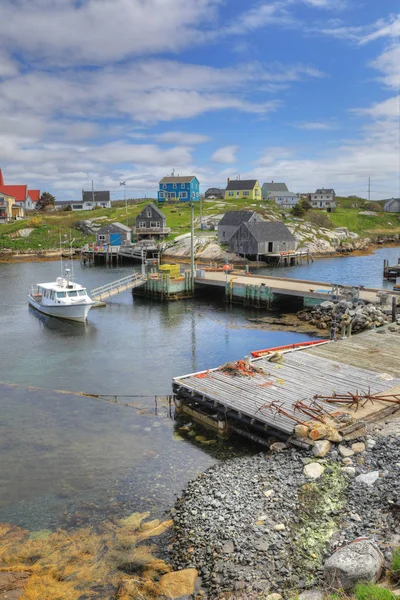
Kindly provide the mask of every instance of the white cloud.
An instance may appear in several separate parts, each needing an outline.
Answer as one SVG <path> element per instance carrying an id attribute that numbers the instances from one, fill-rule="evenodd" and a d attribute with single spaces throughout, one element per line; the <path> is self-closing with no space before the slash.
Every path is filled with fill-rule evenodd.
<path id="1" fill-rule="evenodd" d="M 399 86 L 400 78 L 400 45 L 393 45 L 388 48 L 374 61 L 371 64 L 374 68 L 380 71 L 384 75 L 381 79 L 385 85 L 392 88 L 396 88 Z"/>
<path id="2" fill-rule="evenodd" d="M 354 109 L 356 110 L 352 111 L 362 115 L 368 115 L 373 117 L 377 119 L 386 118 L 391 118 L 395 121 L 399 117 L 400 98 L 400 94 L 399 96 L 393 97 L 381 102 L 373 104 L 370 108 Z"/>
<path id="3" fill-rule="evenodd" d="M 195 145 L 204 143 L 210 141 L 211 138 L 208 136 L 200 134 L 188 133 L 176 131 L 170 131 L 155 136 L 156 140 L 163 143 L 173 144 L 177 143 L 178 144 Z"/>
<path id="4" fill-rule="evenodd" d="M 237 162 L 236 152 L 238 151 L 238 146 L 234 145 L 229 146 L 221 147 L 212 155 L 211 160 L 215 162 L 226 164 L 230 164 L 236 162 Z"/>

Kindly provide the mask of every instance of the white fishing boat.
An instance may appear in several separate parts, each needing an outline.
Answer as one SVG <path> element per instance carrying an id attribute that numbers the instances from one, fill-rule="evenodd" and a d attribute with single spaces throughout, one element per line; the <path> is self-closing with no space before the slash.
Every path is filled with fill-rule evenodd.
<path id="1" fill-rule="evenodd" d="M 71 281 L 69 269 L 66 269 L 63 277 L 58 277 L 55 281 L 47 283 L 41 283 L 34 286 L 28 295 L 28 303 L 37 310 L 49 316 L 65 320 L 69 320 L 81 322 L 85 322 L 90 309 L 95 303 L 89 296 L 85 288 L 81 285 Z"/>

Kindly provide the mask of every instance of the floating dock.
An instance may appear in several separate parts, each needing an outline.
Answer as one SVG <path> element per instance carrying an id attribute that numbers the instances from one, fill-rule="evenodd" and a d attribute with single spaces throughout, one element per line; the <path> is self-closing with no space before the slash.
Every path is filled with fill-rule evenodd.
<path id="1" fill-rule="evenodd" d="M 173 378 L 173 389 L 178 410 L 187 408 L 192 417 L 196 411 L 204 414 L 218 423 L 221 430 L 226 426 L 247 437 L 261 442 L 271 436 L 281 438 L 291 436 L 297 423 L 305 422 L 308 418 L 298 410 L 299 402 L 311 403 L 315 397 L 320 398 L 318 403 L 326 414 L 332 414 L 340 410 L 340 405 L 323 401 L 323 397 L 352 393 L 382 394 L 393 388 L 400 388 L 400 333 L 391 332 L 387 327 L 380 330 L 371 330 L 348 339 L 319 345 L 312 348 L 302 349 L 282 353 L 280 362 L 271 362 L 268 356 L 247 361 L 250 370 L 255 370 L 251 375 L 231 372 L 228 365 L 209 370 Z M 392 411 L 400 410 L 400 404 L 389 404 L 372 400 L 358 415 L 371 420 Z"/>

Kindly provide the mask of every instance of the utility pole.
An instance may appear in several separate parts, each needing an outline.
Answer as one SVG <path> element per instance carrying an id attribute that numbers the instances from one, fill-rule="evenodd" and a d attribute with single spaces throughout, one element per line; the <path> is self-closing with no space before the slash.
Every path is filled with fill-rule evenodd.
<path id="1" fill-rule="evenodd" d="M 199 198 L 200 206 L 200 230 L 202 230 L 202 200 L 201 193 Z"/>
<path id="2" fill-rule="evenodd" d="M 95 202 L 94 187 L 94 183 L 92 179 L 92 196 L 93 206 Z"/>
<path id="3" fill-rule="evenodd" d="M 124 200 L 125 204 L 126 214 L 127 216 L 127 207 L 126 190 L 126 181 L 122 182 L 120 182 L 120 186 L 124 186 Z"/>
<path id="4" fill-rule="evenodd" d="M 194 276 L 195 272 L 194 257 L 194 203 L 192 200 L 190 204 L 191 206 L 191 269 L 192 285 L 194 288 Z"/>
<path id="5" fill-rule="evenodd" d="M 370 201 L 371 193 L 371 179 L 369 176 L 368 181 L 368 201 Z"/>

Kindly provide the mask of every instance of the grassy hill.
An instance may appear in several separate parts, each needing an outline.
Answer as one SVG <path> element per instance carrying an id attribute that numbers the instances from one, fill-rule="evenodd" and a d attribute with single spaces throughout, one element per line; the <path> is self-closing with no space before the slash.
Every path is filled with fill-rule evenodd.
<path id="1" fill-rule="evenodd" d="M 94 241 L 94 237 L 85 235 L 76 228 L 78 220 L 99 219 L 101 224 L 119 221 L 134 227 L 136 217 L 150 200 L 146 200 L 128 204 L 127 214 L 124 206 L 116 205 L 109 209 L 99 209 L 94 211 L 37 213 L 26 220 L 0 225 L 0 252 L 5 249 L 18 251 L 55 249 L 59 248 L 59 236 L 71 235 L 74 240 L 74 247 L 80 247 L 88 241 Z M 329 215 L 332 227 L 347 227 L 364 238 L 380 234 L 400 233 L 400 219 L 398 215 L 378 211 L 375 216 L 362 215 L 359 213 L 372 208 L 364 199 L 339 198 L 337 211 Z M 202 203 L 202 211 L 204 217 L 222 214 L 227 210 L 255 210 L 267 218 L 271 217 L 289 222 L 293 220 L 291 214 L 283 211 L 273 203 L 264 201 L 256 203 L 245 199 L 236 199 L 228 202 L 221 200 L 207 200 Z M 161 207 L 167 218 L 167 224 L 172 230 L 169 240 L 190 230 L 190 206 L 186 203 L 165 205 Z M 29 238 L 19 237 L 18 230 L 32 228 Z M 318 219 L 319 211 L 311 211 L 304 219 Z M 198 223 L 200 212 L 200 204 L 195 203 L 195 217 Z M 372 203 L 379 209 L 378 203 Z"/>

